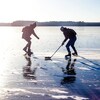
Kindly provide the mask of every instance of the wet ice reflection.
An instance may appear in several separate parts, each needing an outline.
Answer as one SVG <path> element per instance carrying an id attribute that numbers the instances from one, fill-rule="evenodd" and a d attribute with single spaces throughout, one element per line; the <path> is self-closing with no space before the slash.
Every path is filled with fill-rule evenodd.
<path id="1" fill-rule="evenodd" d="M 76 59 L 74 59 L 72 60 L 74 61 L 70 61 L 73 59 L 69 59 L 68 60 L 65 70 L 63 67 L 62 70 L 64 74 L 64 77 L 61 82 L 61 84 L 72 83 L 74 83 L 76 79 L 76 73 L 74 65 L 75 65 Z"/>
<path id="2" fill-rule="evenodd" d="M 36 80 L 36 74 L 35 76 L 36 73 L 36 69 L 37 71 L 36 65 L 32 70 L 32 68 L 31 64 L 32 65 L 31 57 L 27 56 L 29 55 L 24 55 L 26 60 L 27 60 L 27 65 L 23 67 L 23 75 L 25 79 L 32 79 Z"/>

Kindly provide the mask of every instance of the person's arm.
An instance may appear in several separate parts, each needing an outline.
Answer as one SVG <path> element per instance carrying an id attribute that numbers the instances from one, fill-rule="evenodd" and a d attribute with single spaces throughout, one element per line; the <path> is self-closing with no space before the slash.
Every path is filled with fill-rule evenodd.
<path id="1" fill-rule="evenodd" d="M 63 42 L 62 41 L 62 46 L 63 46 L 65 42 L 66 42 L 68 38 L 65 38 Z"/>
<path id="2" fill-rule="evenodd" d="M 36 34 L 35 32 L 32 33 L 38 40 L 39 38 Z"/>

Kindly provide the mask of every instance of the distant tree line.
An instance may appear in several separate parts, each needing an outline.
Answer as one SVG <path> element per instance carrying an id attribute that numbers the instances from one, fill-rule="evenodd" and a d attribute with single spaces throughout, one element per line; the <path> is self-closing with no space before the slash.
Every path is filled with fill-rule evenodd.
<path id="1" fill-rule="evenodd" d="M 100 22 L 86 22 L 80 21 L 76 22 L 72 21 L 50 21 L 46 22 L 36 22 L 37 24 L 37 26 L 100 26 Z M 10 25 L 15 26 L 23 26 L 28 25 L 32 23 L 34 23 L 34 21 L 16 21 L 14 22 Z"/>
<path id="2" fill-rule="evenodd" d="M 80 21 L 76 22 L 72 21 L 52 21 L 44 22 L 40 22 L 36 21 L 38 27 L 39 26 L 100 26 L 100 22 L 88 22 Z M 24 26 L 34 23 L 34 21 L 23 21 L 19 20 L 21 21 L 15 21 L 11 23 L 0 23 L 0 26 Z"/>

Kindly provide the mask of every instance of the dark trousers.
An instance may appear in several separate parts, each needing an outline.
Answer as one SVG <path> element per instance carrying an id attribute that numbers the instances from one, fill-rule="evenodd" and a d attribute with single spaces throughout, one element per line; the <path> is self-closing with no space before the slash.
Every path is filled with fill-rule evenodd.
<path id="1" fill-rule="evenodd" d="M 74 53 L 78 54 L 77 53 L 77 51 L 74 45 L 76 40 L 78 39 L 75 37 L 70 39 L 69 40 L 67 44 L 66 43 L 66 47 L 69 55 L 70 53 L 71 55 L 70 46 L 71 46 L 74 51 Z"/>
<path id="2" fill-rule="evenodd" d="M 26 52 L 30 53 L 31 51 L 30 47 L 31 49 L 31 39 L 29 38 L 24 39 L 28 42 L 24 48 L 25 51 L 26 49 Z"/>

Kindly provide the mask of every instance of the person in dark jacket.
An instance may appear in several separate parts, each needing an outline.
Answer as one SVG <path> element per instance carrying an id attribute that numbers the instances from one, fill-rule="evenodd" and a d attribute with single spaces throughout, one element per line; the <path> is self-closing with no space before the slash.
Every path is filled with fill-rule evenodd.
<path id="1" fill-rule="evenodd" d="M 39 38 L 34 31 L 34 29 L 36 26 L 36 21 L 35 23 L 28 25 L 30 26 L 26 26 L 22 29 L 23 35 L 22 33 L 22 38 L 26 40 L 28 42 L 24 48 L 23 49 L 29 56 L 34 53 L 32 52 L 31 51 L 31 37 L 29 37 L 33 34 L 38 40 Z"/>
<path id="2" fill-rule="evenodd" d="M 64 41 L 62 42 L 62 46 L 63 46 L 65 42 L 69 39 L 69 40 L 66 45 L 67 51 L 68 51 L 68 55 L 65 56 L 70 56 L 71 57 L 70 45 L 74 51 L 74 53 L 71 53 L 75 56 L 79 55 L 78 54 L 76 49 L 74 45 L 77 39 L 76 34 L 76 32 L 72 29 L 67 28 L 62 26 L 60 29 L 63 33 L 65 37 Z"/>

